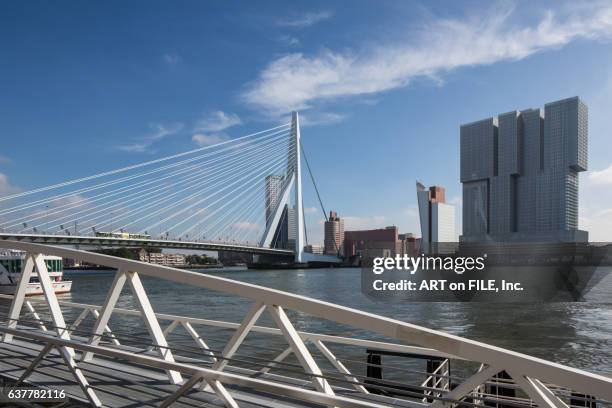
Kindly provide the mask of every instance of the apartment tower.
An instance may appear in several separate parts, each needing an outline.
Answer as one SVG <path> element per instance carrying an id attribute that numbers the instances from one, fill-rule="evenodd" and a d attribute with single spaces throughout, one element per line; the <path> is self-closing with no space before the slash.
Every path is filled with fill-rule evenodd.
<path id="1" fill-rule="evenodd" d="M 461 182 L 463 186 L 463 233 L 461 240 L 467 242 L 526 242 L 588 242 L 588 233 L 578 229 L 578 173 L 587 170 L 588 118 L 588 106 L 577 97 L 546 103 L 543 113 L 539 108 L 511 112 L 460 126 Z"/>

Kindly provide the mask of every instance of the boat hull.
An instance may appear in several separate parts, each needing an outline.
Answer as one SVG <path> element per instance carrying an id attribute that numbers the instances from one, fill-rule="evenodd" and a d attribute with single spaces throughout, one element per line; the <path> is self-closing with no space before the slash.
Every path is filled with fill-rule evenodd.
<path id="1" fill-rule="evenodd" d="M 71 291 L 72 281 L 60 281 L 58 282 L 52 282 L 53 288 L 56 294 L 68 293 Z M 42 285 L 38 282 L 31 282 L 26 289 L 26 296 L 30 296 L 43 295 Z M 16 285 L 0 285 L 0 294 L 14 294 L 16 289 Z"/>

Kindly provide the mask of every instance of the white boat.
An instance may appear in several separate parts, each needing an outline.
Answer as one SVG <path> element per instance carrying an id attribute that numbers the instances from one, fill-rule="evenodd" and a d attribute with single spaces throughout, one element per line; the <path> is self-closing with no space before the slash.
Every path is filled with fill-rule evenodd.
<path id="1" fill-rule="evenodd" d="M 25 252 L 13 250 L 3 251 L 0 251 L 0 294 L 14 294 L 18 282 L 21 276 L 21 272 L 25 261 Z M 62 258 L 54 256 L 44 256 L 44 260 L 47 267 L 53 288 L 56 294 L 71 292 L 72 281 L 67 281 L 63 280 L 63 262 Z M 42 295 L 43 293 L 36 268 L 30 279 L 26 292 L 26 296 L 37 295 Z"/>

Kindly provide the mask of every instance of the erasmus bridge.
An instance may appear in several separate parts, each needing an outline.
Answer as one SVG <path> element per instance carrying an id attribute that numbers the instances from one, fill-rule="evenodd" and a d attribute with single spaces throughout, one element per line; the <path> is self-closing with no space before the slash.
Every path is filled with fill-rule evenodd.
<path id="1" fill-rule="evenodd" d="M 312 407 L 509 408 L 591 408 L 612 406 L 612 379 L 608 373 L 586 371 L 414 324 L 291 293 L 203 273 L 140 262 L 69 247 L 74 246 L 143 246 L 241 251 L 270 259 L 288 259 L 295 262 L 338 261 L 337 257 L 319 257 L 303 251 L 308 238 L 303 221 L 299 116 L 294 113 L 291 123 L 210 146 L 127 167 L 31 190 L 0 198 L 0 247 L 20 251 L 23 256 L 21 275 L 12 294 L 0 295 L 0 403 L 10 406 L 27 405 L 14 399 L 26 397 L 51 397 L 96 407 Z M 116 272 L 108 287 L 99 287 L 105 298 L 101 304 L 76 303 L 56 295 L 44 256 L 55 256 L 103 266 Z M 164 313 L 149 295 L 140 278 L 161 280 L 202 294 L 188 316 Z M 288 204 L 295 205 L 295 249 L 278 248 Z M 219 298 L 228 299 L 235 321 L 220 320 L 215 314 Z M 31 279 L 39 283 L 45 296 L 30 298 L 25 295 Z M 165 292 L 169 301 L 180 301 L 180 289 Z M 129 298 L 119 296 L 127 290 Z"/>
<path id="2" fill-rule="evenodd" d="M 289 123 L 212 145 L 134 165 L 26 191 L 0 198 L 0 239 L 40 243 L 106 246 L 140 246 L 202 250 L 221 250 L 250 253 L 274 260 L 291 260 L 297 263 L 318 262 L 337 263 L 341 260 L 336 256 L 316 255 L 304 252 L 307 236 L 304 220 L 301 173 L 301 158 L 303 151 L 300 142 L 299 118 L 296 111 Z M 292 197 L 296 214 L 291 220 L 295 225 L 294 249 L 287 249 L 287 237 L 282 238 L 282 229 L 289 222 L 287 209 Z"/>

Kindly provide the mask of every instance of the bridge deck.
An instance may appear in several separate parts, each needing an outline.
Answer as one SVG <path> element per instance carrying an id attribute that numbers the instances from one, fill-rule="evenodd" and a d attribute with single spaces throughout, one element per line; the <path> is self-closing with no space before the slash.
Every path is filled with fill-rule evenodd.
<path id="1" fill-rule="evenodd" d="M 157 407 L 169 396 L 178 389 L 178 385 L 169 384 L 167 374 L 132 364 L 125 364 L 98 357 L 88 362 L 78 362 L 79 367 L 87 377 L 90 385 L 104 403 L 104 407 L 139 407 L 144 406 Z M 82 391 L 60 355 L 56 351 L 49 353 L 27 380 L 25 385 L 41 385 L 46 388 L 64 390 L 70 399 L 89 405 Z M 0 376 L 9 380 L 17 380 L 43 347 L 38 344 L 15 339 L 10 343 L 0 342 Z M 302 401 L 294 401 L 274 395 L 270 395 L 257 391 L 227 387 L 240 407 L 299 408 L 321 406 L 316 404 L 307 404 Z M 221 400 L 214 394 L 195 389 L 187 393 L 171 406 L 182 408 L 209 406 L 224 406 Z M 258 378 L 265 378 L 311 389 L 310 382 L 298 380 L 273 374 L 263 374 L 250 370 L 229 366 L 226 371 Z M 413 406 L 409 402 L 371 394 L 366 399 L 376 403 L 395 406 Z M 348 395 L 354 394 L 353 390 L 336 388 L 336 392 Z M 193 359 L 177 357 L 177 361 L 183 361 L 193 363 Z M 117 346 L 122 349 L 133 350 L 133 348 L 125 346 Z M 203 366 L 210 366 L 208 362 L 200 361 Z M 77 352 L 77 361 L 81 355 Z"/>

